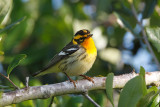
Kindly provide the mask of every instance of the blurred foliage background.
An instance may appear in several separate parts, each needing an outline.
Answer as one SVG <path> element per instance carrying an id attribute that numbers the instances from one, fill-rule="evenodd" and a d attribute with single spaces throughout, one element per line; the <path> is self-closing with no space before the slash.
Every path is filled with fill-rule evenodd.
<path id="1" fill-rule="evenodd" d="M 87 73 L 88 76 L 106 76 L 110 72 L 114 72 L 116 75 L 130 72 L 134 69 L 138 72 L 141 65 L 148 71 L 153 71 L 158 70 L 158 68 L 154 61 L 152 56 L 148 50 L 146 45 L 140 32 L 140 28 L 137 24 L 136 20 L 133 16 L 130 4 L 127 0 L 0 0 L 0 69 L 0 73 L 6 74 L 7 68 L 16 54 L 26 54 L 27 58 L 11 73 L 10 78 L 17 86 L 24 87 L 26 77 L 29 76 L 30 80 L 29 85 L 33 86 L 45 84 L 51 84 L 67 80 L 67 77 L 61 73 L 57 74 L 51 74 L 36 78 L 32 78 L 31 74 L 43 68 L 55 54 L 59 52 L 68 42 L 70 42 L 75 32 L 81 29 L 89 29 L 93 35 L 98 51 L 98 56 L 96 61 L 90 72 Z M 160 1 L 156 0 L 133 0 L 138 15 L 138 19 L 143 19 L 143 26 L 160 27 Z M 85 107 L 87 106 L 94 107 L 91 103 L 81 95 L 64 95 L 64 96 L 55 97 L 53 105 L 58 107 L 71 106 L 77 107 L 81 106 Z M 111 105 L 107 99 L 104 91 L 98 90 L 100 91 L 92 91 L 88 94 L 101 106 L 110 107 Z M 38 107 L 42 106 L 44 107 L 48 106 L 51 99 L 28 101 L 16 104 L 16 107 Z M 0 77 L 0 86 L 12 86 L 9 82 L 3 78 Z M 160 61 L 160 54 L 152 44 L 152 47 L 158 60 Z M 118 101 L 118 93 L 115 92 L 115 101 Z M 12 90 L 3 88 L 0 90 L 7 91 Z M 79 79 L 79 77 L 73 77 L 73 79 Z"/>

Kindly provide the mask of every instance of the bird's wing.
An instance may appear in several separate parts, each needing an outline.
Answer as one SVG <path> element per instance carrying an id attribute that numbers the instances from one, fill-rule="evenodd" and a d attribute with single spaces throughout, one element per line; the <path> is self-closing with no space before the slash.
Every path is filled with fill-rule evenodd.
<path id="1" fill-rule="evenodd" d="M 33 75 L 33 76 L 37 76 L 41 75 L 41 73 L 46 71 L 48 69 L 52 67 L 58 63 L 58 62 L 72 54 L 78 50 L 79 50 L 79 46 L 77 45 L 73 45 L 73 43 L 71 42 L 65 46 L 59 53 L 55 55 L 52 59 L 43 69 L 39 71 L 34 74 Z"/>

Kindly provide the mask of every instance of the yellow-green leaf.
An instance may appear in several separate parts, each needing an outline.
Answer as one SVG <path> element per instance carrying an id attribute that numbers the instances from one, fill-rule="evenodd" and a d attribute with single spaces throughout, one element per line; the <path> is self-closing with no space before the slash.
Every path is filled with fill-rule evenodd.
<path id="1" fill-rule="evenodd" d="M 2 51 L 0 51 L 0 55 L 4 55 L 4 52 Z"/>
<path id="2" fill-rule="evenodd" d="M 8 76 L 9 76 L 12 70 L 17 66 L 18 66 L 21 61 L 27 57 L 25 54 L 20 54 L 16 56 L 11 63 L 8 68 L 7 71 Z"/>
<path id="3" fill-rule="evenodd" d="M 114 75 L 115 74 L 111 73 L 107 75 L 106 82 L 106 91 L 107 97 L 110 101 L 113 106 L 114 107 L 113 98 L 113 87 L 112 89 L 113 85 L 113 79 Z"/>
<path id="4" fill-rule="evenodd" d="M 152 91 L 146 95 L 141 99 L 137 105 L 137 107 L 147 107 L 152 100 L 155 94 L 155 91 Z"/>
<path id="5" fill-rule="evenodd" d="M 148 27 L 146 29 L 147 35 L 149 39 L 153 45 L 158 51 L 159 53 L 160 51 L 160 28 L 158 27 L 154 28 Z"/>
<path id="6" fill-rule="evenodd" d="M 136 106 L 138 102 L 141 98 L 143 96 L 142 81 L 142 76 L 136 76 L 136 77 L 127 82 L 122 91 L 120 95 L 119 104 L 118 102 L 118 107 L 136 107 Z"/>
<path id="7" fill-rule="evenodd" d="M 140 70 L 140 76 L 142 76 L 142 85 L 143 91 L 143 95 L 146 95 L 147 93 L 147 89 L 145 79 L 145 70 L 141 65 Z"/>
<path id="8" fill-rule="evenodd" d="M 14 26 L 19 25 L 17 24 L 21 24 L 19 23 L 25 19 L 25 17 L 23 17 L 19 19 L 15 22 L 9 25 L 2 29 L 0 29 L 0 33 L 1 33 L 13 27 Z"/>

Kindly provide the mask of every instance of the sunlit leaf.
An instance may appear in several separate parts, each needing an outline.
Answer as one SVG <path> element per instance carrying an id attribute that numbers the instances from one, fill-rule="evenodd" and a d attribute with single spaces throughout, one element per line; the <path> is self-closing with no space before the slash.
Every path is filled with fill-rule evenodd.
<path id="1" fill-rule="evenodd" d="M 152 88 L 147 89 L 147 93 L 149 93 L 153 91 L 157 92 L 158 90 L 159 89 L 155 86 L 150 87 Z"/>
<path id="2" fill-rule="evenodd" d="M 148 27 L 146 29 L 147 35 L 149 39 L 153 45 L 154 46 L 155 46 L 159 53 L 160 51 L 160 28 L 158 27 L 154 28 Z"/>
<path id="3" fill-rule="evenodd" d="M 143 81 L 142 82 L 143 94 L 143 95 L 147 94 L 147 89 L 145 79 L 145 70 L 141 65 L 140 70 L 140 74 L 142 77 Z"/>
<path id="4" fill-rule="evenodd" d="M 7 19 L 8 20 L 10 12 L 11 12 L 12 8 L 12 0 L 0 0 L 0 25 L 2 25 L 6 24 Z M 3 22 L 3 23 L 2 24 L 2 22 Z"/>
<path id="5" fill-rule="evenodd" d="M 149 106 L 147 107 L 159 107 L 159 101 L 160 103 L 159 98 L 160 94 L 159 96 L 160 90 L 160 88 L 154 95 L 151 101 L 150 102 Z"/>
<path id="6" fill-rule="evenodd" d="M 20 103 L 19 104 L 20 107 L 34 107 L 35 105 L 33 100 L 26 100 L 28 101 L 24 101 Z M 42 102 L 44 102 L 43 100 Z"/>
<path id="7" fill-rule="evenodd" d="M 0 92 L 0 98 L 2 98 L 2 96 L 3 92 Z"/>
<path id="8" fill-rule="evenodd" d="M 152 100 L 155 94 L 155 91 L 152 91 L 146 95 L 141 99 L 137 105 L 137 107 L 147 107 Z"/>
<path id="9" fill-rule="evenodd" d="M 140 68 L 140 76 L 141 74 L 144 78 L 145 76 L 145 70 L 141 65 Z"/>
<path id="10" fill-rule="evenodd" d="M 9 76 L 12 70 L 17 66 L 18 66 L 21 61 L 27 57 L 25 54 L 20 54 L 16 56 L 11 63 L 8 68 L 7 71 L 8 76 Z"/>
<path id="11" fill-rule="evenodd" d="M 0 51 L 0 55 L 4 55 L 4 52 L 2 51 Z"/>
<path id="12" fill-rule="evenodd" d="M 19 23 L 25 19 L 25 17 L 24 17 L 22 18 L 21 18 L 15 22 L 9 25 L 2 29 L 0 29 L 0 33 L 1 33 L 11 28 L 16 25 L 21 24 Z"/>
<path id="13" fill-rule="evenodd" d="M 149 18 L 153 12 L 155 7 L 157 3 L 157 0 L 145 0 L 145 4 L 146 2 L 145 7 L 143 13 L 143 20 L 145 18 Z"/>
<path id="14" fill-rule="evenodd" d="M 122 16 L 115 12 L 114 14 L 115 14 L 118 19 L 118 24 L 119 22 L 120 26 L 124 27 L 125 29 L 131 32 L 135 35 L 137 35 L 134 31 L 132 27 L 129 22 L 122 17 Z"/>
<path id="15" fill-rule="evenodd" d="M 140 99 L 143 95 L 142 82 L 142 77 L 140 76 L 138 76 L 134 78 L 127 82 L 122 91 L 120 95 L 119 104 L 118 102 L 118 107 L 136 107 L 136 105 Z"/>
<path id="16" fill-rule="evenodd" d="M 113 98 L 113 87 L 112 89 L 113 85 L 113 79 L 114 75 L 115 74 L 111 73 L 107 75 L 106 82 L 106 91 L 107 97 L 110 101 L 113 106 L 114 107 Z"/>

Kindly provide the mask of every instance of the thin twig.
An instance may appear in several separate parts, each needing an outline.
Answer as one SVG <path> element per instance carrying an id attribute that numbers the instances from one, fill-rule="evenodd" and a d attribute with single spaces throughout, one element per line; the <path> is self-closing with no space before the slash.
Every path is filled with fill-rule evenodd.
<path id="1" fill-rule="evenodd" d="M 29 85 L 29 77 L 26 77 L 26 86 L 28 89 Z"/>
<path id="2" fill-rule="evenodd" d="M 52 96 L 50 103 L 48 107 L 51 107 L 54 99 L 54 96 Z"/>
<path id="3" fill-rule="evenodd" d="M 97 107 L 100 107 L 100 105 L 95 102 L 88 94 L 86 91 L 84 94 L 83 92 L 83 96 L 84 96 Z"/>
<path id="4" fill-rule="evenodd" d="M 158 67 L 159 71 L 160 69 L 160 64 L 156 57 L 150 44 L 147 38 L 147 36 L 144 28 L 142 24 L 142 20 L 144 19 L 138 20 L 138 17 L 136 16 L 138 16 L 134 6 L 133 3 L 129 3 L 131 4 L 131 8 L 134 16 L 138 24 L 141 28 L 142 35 L 147 46 L 151 54 L 152 55 L 155 62 Z"/>
<path id="5" fill-rule="evenodd" d="M 21 89 L 13 83 L 9 78 L 1 73 L 0 74 L 0 75 L 8 80 L 14 87 L 14 88 L 19 89 Z"/>

